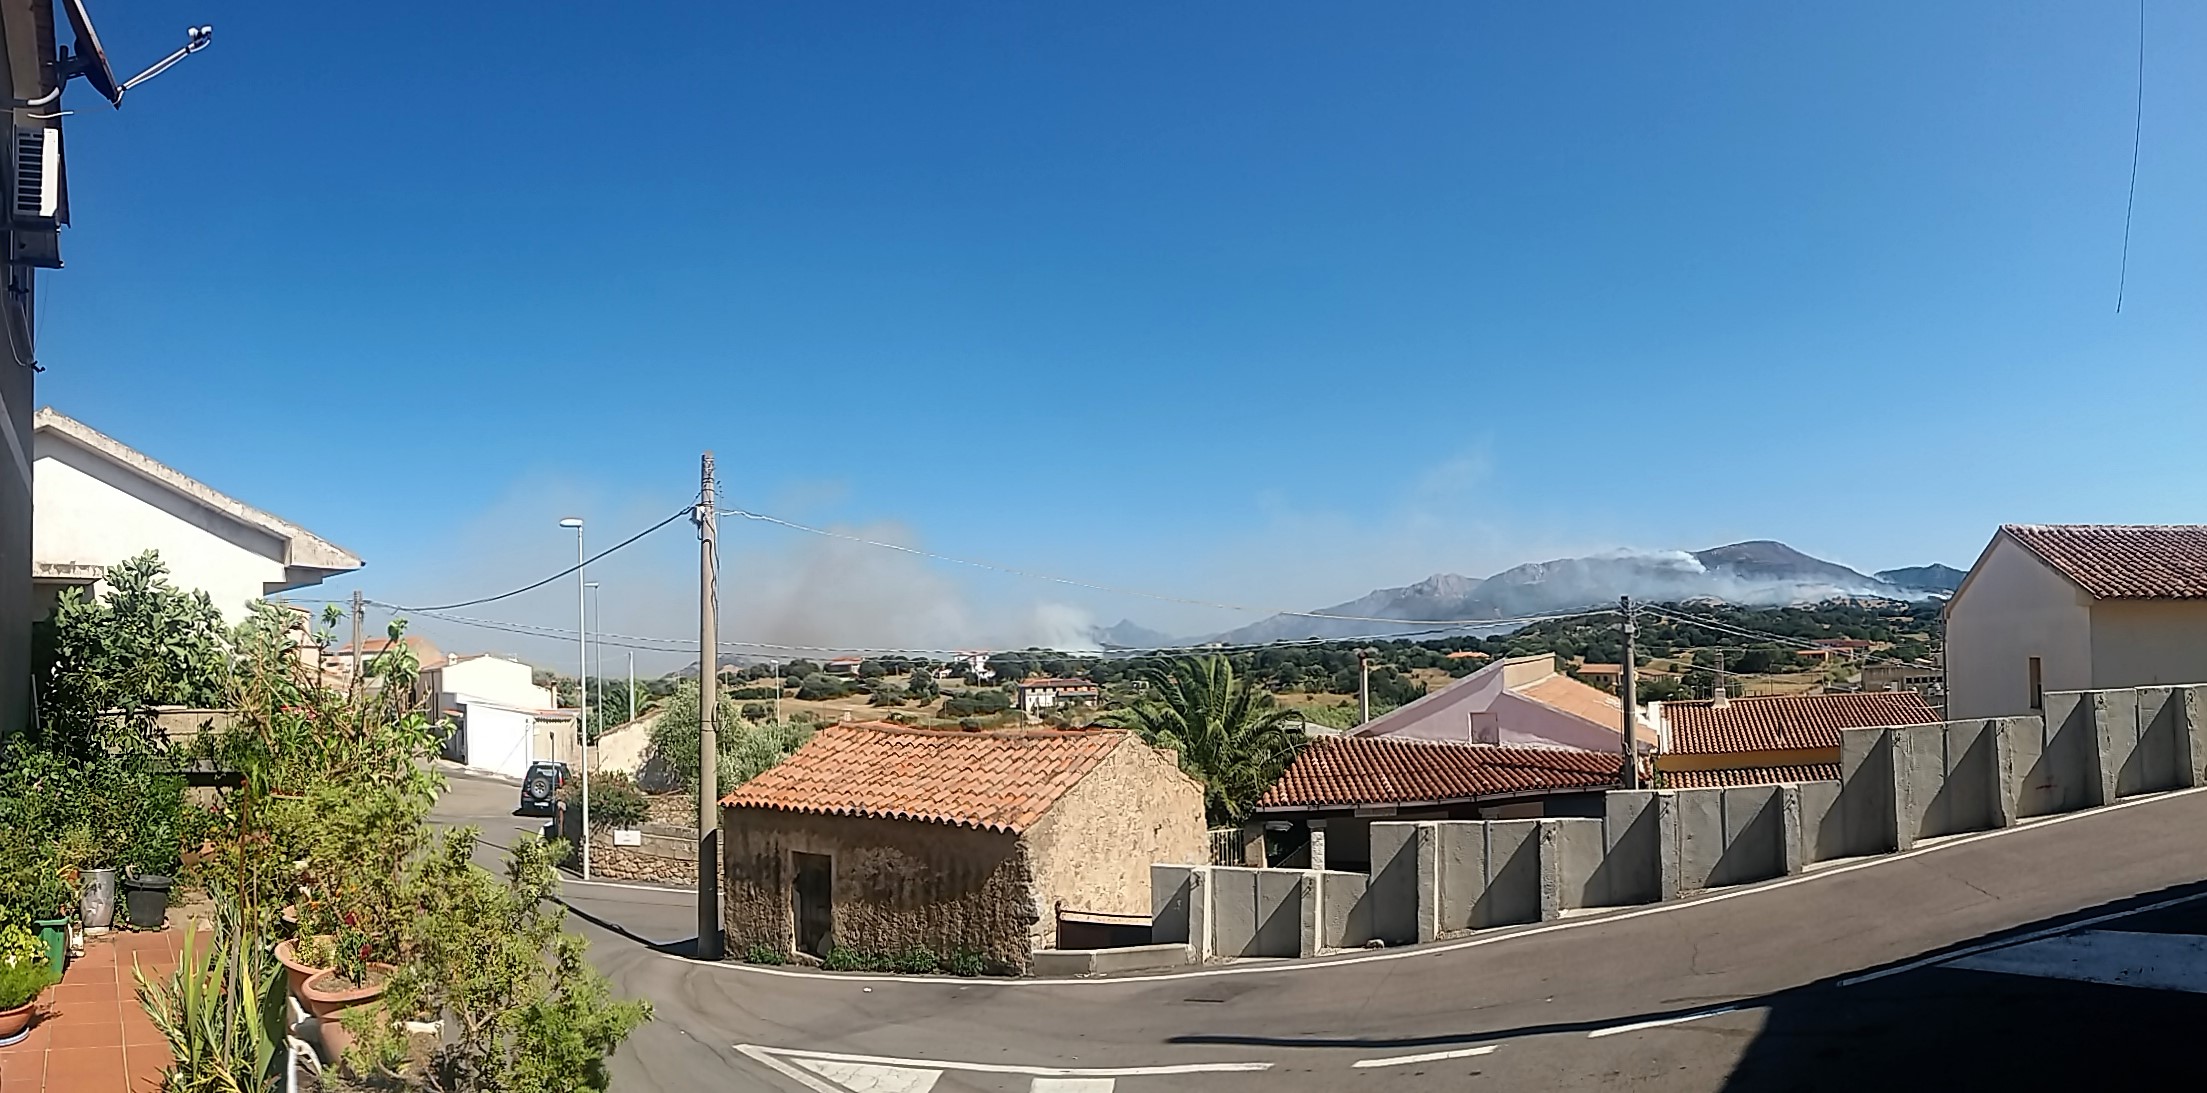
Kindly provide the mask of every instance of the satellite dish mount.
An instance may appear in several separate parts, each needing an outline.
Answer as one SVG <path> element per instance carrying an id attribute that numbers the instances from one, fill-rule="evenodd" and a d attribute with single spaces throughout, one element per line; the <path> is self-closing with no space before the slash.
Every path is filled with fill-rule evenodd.
<path id="1" fill-rule="evenodd" d="M 131 78 L 118 82 L 82 0 L 62 0 L 75 39 L 74 54 L 65 47 L 57 60 L 57 89 L 79 75 L 114 107 L 119 107 L 125 93 L 130 89 L 160 74 L 185 57 L 206 47 L 211 41 L 212 27 L 203 25 L 187 28 L 187 43 Z"/>

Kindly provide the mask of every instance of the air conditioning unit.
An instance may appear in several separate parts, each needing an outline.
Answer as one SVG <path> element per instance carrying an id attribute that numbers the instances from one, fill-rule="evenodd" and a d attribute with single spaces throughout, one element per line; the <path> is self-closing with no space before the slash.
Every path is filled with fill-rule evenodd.
<path id="1" fill-rule="evenodd" d="M 25 227 L 52 225 L 64 217 L 64 179 L 61 155 L 61 132 L 60 128 L 26 127 L 15 129 L 16 145 L 14 152 L 14 188 L 11 204 L 14 222 Z"/>

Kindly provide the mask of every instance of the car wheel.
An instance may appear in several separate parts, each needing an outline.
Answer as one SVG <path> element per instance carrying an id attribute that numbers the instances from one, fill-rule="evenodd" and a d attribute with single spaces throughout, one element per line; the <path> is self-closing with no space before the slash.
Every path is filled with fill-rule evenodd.
<path id="1" fill-rule="evenodd" d="M 527 788 L 529 795 L 533 798 L 540 800 L 548 799 L 551 789 L 550 781 L 541 775 L 527 782 Z"/>

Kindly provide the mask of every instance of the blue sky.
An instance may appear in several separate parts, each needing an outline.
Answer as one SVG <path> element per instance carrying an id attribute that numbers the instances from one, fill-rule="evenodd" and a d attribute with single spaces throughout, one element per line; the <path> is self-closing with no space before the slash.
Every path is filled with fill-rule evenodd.
<path id="1" fill-rule="evenodd" d="M 1690 548 L 1768 536 L 1867 570 L 1937 560 L 1966 566 L 1998 522 L 2201 520 L 2207 117 L 2207 10 L 2150 4 L 2143 139 L 2125 306 L 2114 310 L 2131 144 L 2138 13 L 2119 4 L 1400 4 L 1382 12 L 1322 3 L 635 5 L 481 3 L 376 7 L 199 1 L 95 10 L 116 66 L 134 69 L 180 42 L 185 21 L 215 24 L 215 45 L 109 109 L 71 88 L 69 267 L 42 280 L 41 401 L 363 554 L 369 595 L 412 604 L 509 587 L 573 557 L 557 517 L 581 512 L 602 544 L 685 503 L 707 447 L 735 504 L 963 555 L 1206 600 L 1306 608 L 1445 570 L 1480 575 L 1523 561 L 1613 547 Z M 728 634 L 875 644 L 1027 639 L 1072 617 L 1134 618 L 1183 634 L 1236 626 L 1247 616 L 1079 592 L 729 525 Z M 609 630 L 678 635 L 694 631 L 694 541 L 678 526 L 603 569 Z M 485 614 L 553 625 L 573 618 L 572 590 L 547 589 Z M 450 644 L 533 647 L 456 631 Z"/>

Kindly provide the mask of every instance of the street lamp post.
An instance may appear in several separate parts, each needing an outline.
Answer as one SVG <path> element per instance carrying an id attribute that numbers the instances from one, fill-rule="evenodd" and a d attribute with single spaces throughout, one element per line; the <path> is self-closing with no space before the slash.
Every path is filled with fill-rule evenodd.
<path id="1" fill-rule="evenodd" d="M 581 673 L 578 678 L 578 721 L 581 749 L 581 793 L 582 815 L 581 864 L 583 879 L 588 880 L 591 875 L 589 796 L 589 749 L 587 688 L 588 678 L 587 583 L 584 579 L 584 565 L 586 558 L 584 543 L 584 521 L 577 516 L 560 520 L 560 527 L 573 528 L 577 537 L 578 563 L 576 571 L 578 579 L 578 648 Z"/>

